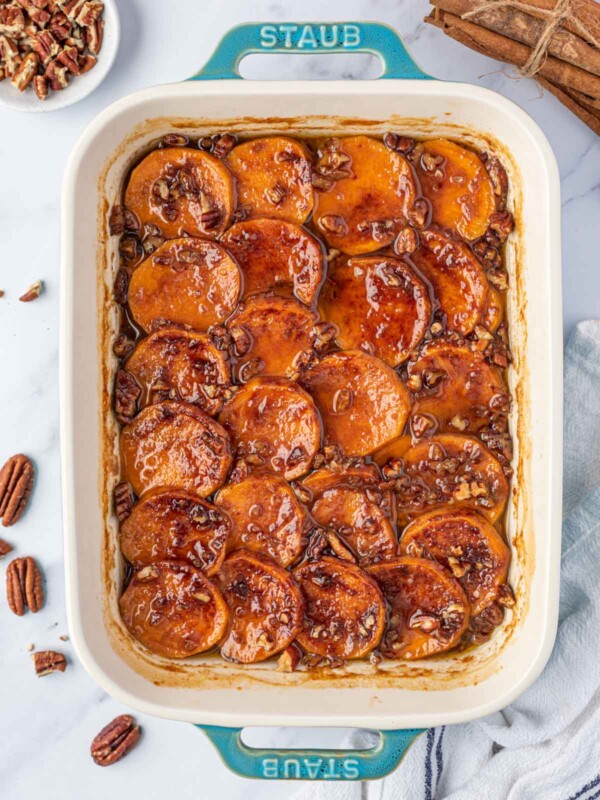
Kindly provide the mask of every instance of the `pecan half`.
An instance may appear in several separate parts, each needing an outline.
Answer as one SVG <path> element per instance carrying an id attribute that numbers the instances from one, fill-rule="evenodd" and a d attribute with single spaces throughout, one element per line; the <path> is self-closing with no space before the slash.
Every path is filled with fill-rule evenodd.
<path id="1" fill-rule="evenodd" d="M 24 91 L 29 86 L 33 80 L 38 66 L 38 56 L 33 52 L 29 52 L 23 59 L 14 74 L 11 80 L 12 85 L 20 91 Z"/>
<path id="2" fill-rule="evenodd" d="M 0 471 L 0 515 L 4 527 L 10 526 L 17 522 L 25 511 L 33 486 L 35 478 L 35 469 L 30 459 L 21 453 L 9 458 Z"/>
<path id="3" fill-rule="evenodd" d="M 110 766 L 122 758 L 136 746 L 141 736 L 141 729 L 135 723 L 133 718 L 129 715 L 122 715 L 117 717 L 104 727 L 94 739 L 91 745 L 91 755 L 95 763 L 101 766 Z"/>
<path id="4" fill-rule="evenodd" d="M 13 547 L 9 543 L 2 539 L 0 539 L 0 558 L 2 558 L 12 551 Z"/>
<path id="5" fill-rule="evenodd" d="M 127 481 L 122 481 L 115 486 L 113 492 L 113 496 L 115 512 L 119 522 L 123 522 L 130 515 L 134 502 L 134 497 L 131 485 Z"/>
<path id="6" fill-rule="evenodd" d="M 42 608 L 44 601 L 44 594 L 41 573 L 33 557 L 15 558 L 9 565 L 6 572 L 7 590 L 7 600 L 10 608 L 17 616 L 23 616 L 28 608 L 32 613 L 36 613 Z"/>
<path id="7" fill-rule="evenodd" d="M 20 302 L 31 302 L 39 297 L 43 289 L 43 281 L 39 280 L 29 286 L 29 287 L 24 294 L 19 297 Z"/>
<path id="8" fill-rule="evenodd" d="M 57 671 L 62 672 L 66 671 L 67 663 L 65 656 L 60 652 L 50 651 L 38 651 L 32 654 L 35 672 L 38 678 Z"/>

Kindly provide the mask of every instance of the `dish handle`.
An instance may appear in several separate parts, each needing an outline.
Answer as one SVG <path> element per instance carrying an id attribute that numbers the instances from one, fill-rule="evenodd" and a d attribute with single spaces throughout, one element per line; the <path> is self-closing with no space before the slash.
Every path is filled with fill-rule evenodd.
<path id="1" fill-rule="evenodd" d="M 390 730 L 379 731 L 380 741 L 375 747 L 363 750 L 292 749 L 288 750 L 255 748 L 245 745 L 241 738 L 242 728 L 237 728 L 197 725 L 210 739 L 228 768 L 242 777 L 258 779 L 357 781 L 380 779 L 394 770 L 401 761 L 415 738 L 422 733 L 423 729 Z"/>
<path id="2" fill-rule="evenodd" d="M 379 56 L 383 63 L 383 71 L 380 77 L 386 79 L 432 79 L 416 65 L 399 35 L 391 26 L 377 22 L 342 22 L 334 23 L 314 22 L 310 23 L 244 23 L 229 30 L 223 37 L 212 55 L 199 72 L 188 80 L 238 79 L 242 77 L 239 72 L 239 64 L 244 57 L 250 54 L 286 53 L 290 54 L 357 53 L 369 53 Z"/>

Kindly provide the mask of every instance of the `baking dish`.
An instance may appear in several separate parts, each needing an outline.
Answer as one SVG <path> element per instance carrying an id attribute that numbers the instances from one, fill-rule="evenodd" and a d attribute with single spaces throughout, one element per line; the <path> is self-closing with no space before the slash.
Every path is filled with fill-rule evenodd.
<path id="1" fill-rule="evenodd" d="M 419 728 L 468 721 L 508 705 L 541 672 L 553 645 L 557 619 L 561 513 L 562 347 L 560 284 L 560 213 L 558 173 L 552 151 L 540 130 L 522 110 L 497 94 L 474 86 L 431 80 L 414 65 L 393 29 L 374 23 L 291 25 L 246 24 L 229 32 L 203 70 L 190 82 L 144 90 L 118 101 L 99 115 L 82 135 L 69 160 L 63 187 L 62 230 L 61 427 L 68 613 L 74 646 L 85 668 L 109 693 L 139 711 L 202 725 L 231 768 L 248 777 L 349 780 L 381 777 L 394 767 Z M 224 130 L 254 134 L 281 132 L 310 134 L 368 132 L 379 133 L 392 129 L 414 136 L 449 136 L 501 155 L 510 177 L 509 205 L 518 224 L 506 250 L 510 284 L 507 307 L 514 360 L 509 377 L 515 402 L 510 422 L 516 448 L 508 527 L 514 553 L 510 579 L 517 592 L 517 605 L 504 626 L 480 649 L 418 663 L 352 664 L 329 675 L 278 674 L 269 663 L 245 668 L 203 657 L 175 664 L 150 655 L 127 636 L 120 622 L 116 602 L 122 572 L 109 496 L 116 479 L 115 429 L 110 400 L 114 366 L 109 343 L 116 324 L 111 291 L 117 260 L 106 230 L 108 209 L 118 196 L 123 177 L 137 154 L 166 132 L 193 130 L 203 135 Z M 235 80 L 240 59 L 249 52 L 316 52 L 376 52 L 385 63 L 384 80 L 351 82 L 244 82 Z M 241 744 L 240 728 L 253 725 L 358 726 L 383 731 L 378 747 L 365 752 L 307 751 L 290 753 L 255 751 Z"/>

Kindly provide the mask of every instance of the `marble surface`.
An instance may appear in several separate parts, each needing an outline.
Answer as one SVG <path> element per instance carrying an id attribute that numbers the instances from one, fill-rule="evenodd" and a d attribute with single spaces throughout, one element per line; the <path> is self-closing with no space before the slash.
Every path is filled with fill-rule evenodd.
<path id="1" fill-rule="evenodd" d="M 65 160 L 84 126 L 108 103 L 138 88 L 183 79 L 198 70 L 225 29 L 245 20 L 375 19 L 393 24 L 403 35 L 418 63 L 433 76 L 485 85 L 515 100 L 535 118 L 547 135 L 557 155 L 562 181 L 564 318 L 566 334 L 579 320 L 600 314 L 600 274 L 597 241 L 600 212 L 600 141 L 550 95 L 543 95 L 531 80 L 517 80 L 511 70 L 462 48 L 422 22 L 428 4 L 423 0 L 330 0 L 325 11 L 318 0 L 306 0 L 300 5 L 289 0 L 266 0 L 201 3 L 196 0 L 119 0 L 123 31 L 121 47 L 113 72 L 95 93 L 76 106 L 54 114 L 28 115 L 0 108 L 0 287 L 6 294 L 0 301 L 0 353 L 2 381 L 0 392 L 0 460 L 20 450 L 33 456 L 40 474 L 31 507 L 19 525 L 5 532 L 17 555 L 35 555 L 43 566 L 47 581 L 47 604 L 39 614 L 15 618 L 0 597 L 0 798 L 26 800 L 42 792 L 45 800 L 142 796 L 148 800 L 167 794 L 181 798 L 285 798 L 294 795 L 298 785 L 278 783 L 251 783 L 228 773 L 203 735 L 189 725 L 138 716 L 145 730 L 142 744 L 124 761 L 105 771 L 92 764 L 88 751 L 91 739 L 105 723 L 126 710 L 97 687 L 74 658 L 70 644 L 58 640 L 67 630 L 64 599 L 60 488 L 58 398 L 59 260 L 60 187 Z M 243 68 L 250 77 L 358 78 L 377 75 L 377 63 L 371 57 L 309 57 L 254 59 Z M 66 674 L 35 679 L 27 647 L 62 649 L 71 659 Z M 27 306 L 16 298 L 39 277 L 46 283 L 43 297 Z M 296 740 L 292 731 L 265 732 L 260 739 L 285 744 Z M 341 732 L 321 732 L 314 744 L 336 744 Z M 6 560 L 0 566 L 0 582 L 4 579 Z M 76 269 L 91 269 L 91 264 L 79 264 Z"/>

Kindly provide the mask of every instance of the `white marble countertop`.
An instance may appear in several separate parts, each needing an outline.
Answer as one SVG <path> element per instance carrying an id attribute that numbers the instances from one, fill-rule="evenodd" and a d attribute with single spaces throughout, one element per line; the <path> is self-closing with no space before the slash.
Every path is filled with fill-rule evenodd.
<path id="1" fill-rule="evenodd" d="M 562 181 L 564 321 L 566 334 L 579 320 L 600 314 L 600 275 L 597 238 L 600 215 L 600 140 L 550 96 L 543 94 L 531 80 L 517 80 L 509 69 L 464 49 L 421 21 L 429 5 L 423 0 L 330 0 L 325 11 L 320 1 L 263 0 L 202 3 L 197 0 L 119 0 L 123 28 L 121 48 L 111 75 L 95 93 L 76 106 L 53 114 L 27 115 L 0 108 L 0 287 L 6 294 L 0 301 L 0 349 L 3 381 L 0 391 L 0 461 L 20 450 L 31 455 L 38 465 L 39 477 L 29 512 L 17 526 L 4 532 L 18 555 L 35 555 L 43 566 L 47 581 L 47 604 L 37 616 L 14 617 L 0 597 L 0 742 L 0 798 L 26 800 L 42 792 L 45 800 L 140 796 L 150 800 L 166 795 L 182 798 L 289 798 L 298 787 L 288 783 L 250 783 L 229 773 L 203 735 L 189 725 L 138 716 L 144 728 L 143 742 L 130 756 L 110 769 L 100 770 L 89 758 L 89 742 L 103 725 L 125 709 L 96 686 L 73 657 L 71 643 L 58 640 L 67 630 L 64 599 L 59 460 L 58 373 L 60 187 L 65 160 L 82 129 L 105 105 L 138 88 L 184 79 L 200 67 L 226 28 L 246 20 L 375 19 L 393 24 L 404 37 L 418 63 L 433 76 L 485 85 L 515 100 L 535 118 L 550 140 L 558 160 Z M 370 57 L 307 57 L 277 60 L 277 77 L 358 77 L 373 74 L 374 62 Z M 57 648 L 72 658 L 66 673 L 36 679 L 27 649 L 30 642 L 39 649 Z M 27 306 L 16 298 L 39 277 L 45 281 L 44 296 Z M 273 76 L 273 63 L 255 59 L 248 69 L 252 77 Z M 277 736 L 280 745 L 290 740 L 290 731 Z M 333 731 L 326 737 L 330 745 L 340 737 Z M 3 582 L 6 561 L 0 567 Z M 322 733 L 316 744 L 326 743 Z"/>

